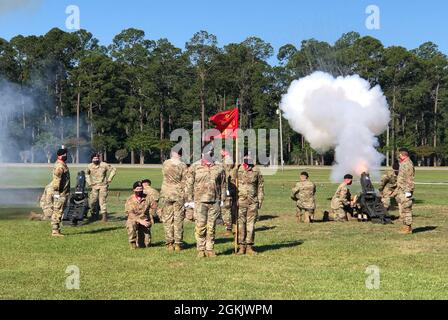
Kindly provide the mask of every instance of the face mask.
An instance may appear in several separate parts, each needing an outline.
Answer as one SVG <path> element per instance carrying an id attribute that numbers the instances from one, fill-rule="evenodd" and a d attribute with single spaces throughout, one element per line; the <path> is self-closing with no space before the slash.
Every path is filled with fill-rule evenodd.
<path id="1" fill-rule="evenodd" d="M 139 192 L 135 192 L 135 194 L 136 196 L 141 198 L 143 195 L 143 191 L 137 191 Z"/>

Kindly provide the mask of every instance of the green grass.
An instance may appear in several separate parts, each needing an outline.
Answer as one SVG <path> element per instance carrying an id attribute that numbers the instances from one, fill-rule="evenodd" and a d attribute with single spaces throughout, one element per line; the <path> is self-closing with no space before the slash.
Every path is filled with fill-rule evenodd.
<path id="1" fill-rule="evenodd" d="M 309 225 L 296 225 L 294 204 L 289 198 L 290 189 L 295 181 L 297 171 L 289 170 L 265 177 L 266 200 L 257 226 L 256 245 L 261 254 L 255 257 L 237 257 L 232 254 L 233 240 L 223 236 L 224 228 L 218 225 L 216 250 L 219 256 L 214 259 L 197 259 L 192 223 L 185 222 L 185 241 L 187 249 L 180 254 L 170 254 L 165 250 L 162 224 L 156 224 L 152 230 L 154 246 L 148 249 L 133 251 L 129 249 L 123 218 L 124 201 L 133 182 L 139 178 L 150 177 L 155 187 L 161 187 L 161 171 L 156 169 L 119 169 L 109 197 L 109 207 L 114 219 L 106 224 L 99 222 L 75 228 L 65 227 L 63 231 L 68 235 L 63 239 L 51 239 L 49 223 L 27 221 L 27 214 L 32 208 L 0 208 L 0 298 L 29 299 L 406 299 L 448 299 L 448 242 L 446 197 L 448 185 L 417 185 L 415 211 L 415 234 L 408 236 L 397 235 L 398 223 L 386 226 L 354 222 L 344 224 L 328 223 L 317 223 Z M 30 186 L 29 177 L 33 177 L 32 186 L 48 183 L 50 169 L 43 168 L 23 169 L 12 168 L 3 178 L 2 184 L 12 187 Z M 328 182 L 329 170 L 310 170 L 311 177 L 317 182 L 318 220 L 329 206 L 329 201 L 336 187 Z M 369 265 L 379 266 L 381 273 L 380 290 L 368 290 L 365 285 L 366 269 Z M 80 290 L 65 289 L 66 269 L 69 265 L 79 266 L 81 274 Z M 448 180 L 446 171 L 417 171 L 417 182 L 442 182 Z M 72 170 L 73 178 L 77 170 Z"/>

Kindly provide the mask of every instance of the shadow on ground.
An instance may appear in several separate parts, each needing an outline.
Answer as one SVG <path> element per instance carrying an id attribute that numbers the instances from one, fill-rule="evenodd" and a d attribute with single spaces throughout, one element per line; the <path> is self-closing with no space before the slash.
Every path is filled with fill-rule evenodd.
<path id="1" fill-rule="evenodd" d="M 254 246 L 254 248 L 258 253 L 262 253 L 268 251 L 278 250 L 282 249 L 295 247 L 303 244 L 305 242 L 302 240 L 294 240 L 296 241 L 291 241 L 273 244 L 264 245 L 260 246 Z M 232 248 L 220 253 L 220 255 L 230 255 L 234 253 L 234 249 Z"/>
<path id="2" fill-rule="evenodd" d="M 414 235 L 416 233 L 429 232 L 434 230 L 437 229 L 437 226 L 427 226 L 423 227 L 419 227 L 414 229 L 413 231 Z"/>

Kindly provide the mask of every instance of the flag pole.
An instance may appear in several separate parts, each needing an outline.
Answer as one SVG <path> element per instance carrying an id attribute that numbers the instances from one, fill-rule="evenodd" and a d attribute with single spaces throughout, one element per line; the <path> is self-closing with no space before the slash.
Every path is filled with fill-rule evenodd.
<path id="1" fill-rule="evenodd" d="M 238 100 L 237 98 L 236 103 L 238 118 L 238 123 L 236 141 L 236 154 L 235 158 L 236 176 L 236 194 L 235 198 L 236 204 L 236 209 L 235 218 L 236 222 L 235 225 L 236 227 L 234 239 L 234 249 L 235 255 L 238 251 L 239 233 L 239 221 L 238 223 L 239 217 L 239 181 L 238 177 L 239 165 L 239 132 L 238 132 L 240 124 L 239 117 L 239 98 Z"/>

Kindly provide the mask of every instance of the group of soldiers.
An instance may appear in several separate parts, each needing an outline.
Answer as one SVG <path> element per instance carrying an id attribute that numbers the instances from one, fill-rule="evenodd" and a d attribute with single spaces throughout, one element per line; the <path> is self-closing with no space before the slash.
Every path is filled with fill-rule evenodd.
<path id="1" fill-rule="evenodd" d="M 62 148 L 57 151 L 57 159 L 53 170 L 52 181 L 45 187 L 44 192 L 40 199 L 40 205 L 44 214 L 37 214 L 32 212 L 30 216 L 30 220 L 50 220 L 52 227 L 52 235 L 58 237 L 63 237 L 60 226 L 64 211 L 68 203 L 70 192 L 70 172 L 66 163 L 67 159 L 67 149 Z M 116 168 L 105 162 L 101 161 L 99 153 L 94 153 L 91 157 L 91 161 L 86 170 L 86 182 L 91 188 L 89 200 L 89 206 L 91 209 L 91 216 L 93 220 L 98 220 L 101 214 L 103 222 L 107 222 L 108 217 L 107 212 L 107 199 L 109 186 L 113 179 L 116 173 Z"/>
<path id="2" fill-rule="evenodd" d="M 383 205 L 388 211 L 391 206 L 391 199 L 395 199 L 398 205 L 400 219 L 403 225 L 399 233 L 408 234 L 412 234 L 412 212 L 415 170 L 412 161 L 409 156 L 409 151 L 405 148 L 399 149 L 399 162 L 394 163 L 391 170 L 387 171 L 382 177 L 380 182 L 379 189 Z M 307 172 L 300 173 L 300 180 L 292 190 L 291 197 L 296 203 L 297 209 L 297 218 L 299 222 L 311 223 L 314 218 L 314 214 L 316 207 L 315 199 L 316 189 L 316 185 L 310 180 Z M 334 221 L 341 222 L 350 220 L 353 210 L 357 204 L 357 199 L 351 195 L 348 187 L 353 183 L 353 176 L 349 174 L 344 176 L 344 181 L 340 184 L 331 200 L 331 212 Z"/>
<path id="3" fill-rule="evenodd" d="M 228 235 L 234 234 L 237 242 L 237 255 L 255 255 L 255 224 L 264 199 L 264 182 L 262 173 L 249 156 L 244 157 L 242 164 L 236 166 L 227 150 L 221 150 L 221 161 L 215 161 L 213 151 L 204 152 L 200 160 L 190 165 L 185 164 L 182 160 L 182 150 L 171 152 L 170 158 L 164 162 L 162 170 L 163 180 L 160 193 L 152 187 L 149 179 L 135 182 L 132 187 L 134 193 L 125 201 L 125 212 L 127 216 L 126 228 L 131 249 L 150 247 L 151 243 L 151 227 L 158 218 L 163 224 L 167 251 L 178 252 L 182 251 L 184 231 L 184 219 L 194 221 L 198 257 L 215 257 L 214 245 L 217 221 L 221 217 Z M 389 209 L 393 197 L 397 201 L 403 226 L 400 233 L 412 234 L 412 207 L 414 187 L 414 167 L 409 155 L 409 151 L 403 148 L 399 150 L 399 163 L 383 175 L 379 187 L 384 207 Z M 61 230 L 61 221 L 70 193 L 70 173 L 67 164 L 67 149 L 58 149 L 51 183 L 47 185 L 41 199 L 42 215 L 32 214 L 32 220 L 51 220 L 52 236 L 63 237 Z M 116 168 L 102 161 L 99 154 L 94 153 L 91 158 L 91 162 L 86 169 L 86 182 L 91 188 L 89 203 L 92 218 L 96 220 L 102 214 L 102 221 L 107 222 L 107 198 L 109 186 L 116 173 Z M 316 186 L 311 180 L 307 172 L 301 172 L 300 180 L 292 190 L 291 198 L 296 202 L 298 222 L 312 223 L 314 219 Z M 348 220 L 356 204 L 356 198 L 352 197 L 348 188 L 352 183 L 354 177 L 348 173 L 337 189 L 331 201 L 331 211 L 334 221 L 342 222 Z"/>
<path id="4" fill-rule="evenodd" d="M 257 254 L 253 247 L 255 239 L 255 223 L 264 198 L 264 187 L 263 176 L 257 166 L 253 164 L 249 156 L 245 157 L 241 165 L 235 166 L 228 152 L 223 150 L 221 154 L 222 161 L 215 161 L 213 151 L 203 153 L 201 160 L 189 165 L 185 164 L 182 160 L 182 151 L 171 151 L 170 159 L 164 161 L 162 170 L 163 178 L 161 190 L 157 200 L 150 193 L 145 193 L 141 182 L 137 181 L 133 184 L 134 195 L 128 198 L 125 211 L 128 217 L 127 227 L 130 245 L 132 249 L 150 246 L 150 229 L 155 220 L 149 211 L 151 204 L 156 202 L 160 213 L 160 218 L 164 225 L 166 247 L 168 251 L 177 252 L 182 251 L 185 218 L 195 222 L 195 236 L 197 244 L 198 257 L 215 257 L 214 245 L 217 221 L 221 216 L 229 235 L 232 231 L 232 227 L 235 223 L 239 226 L 235 231 L 238 241 L 237 255 L 247 254 L 252 255 Z M 237 206 L 238 210 L 237 221 L 234 213 Z"/>

